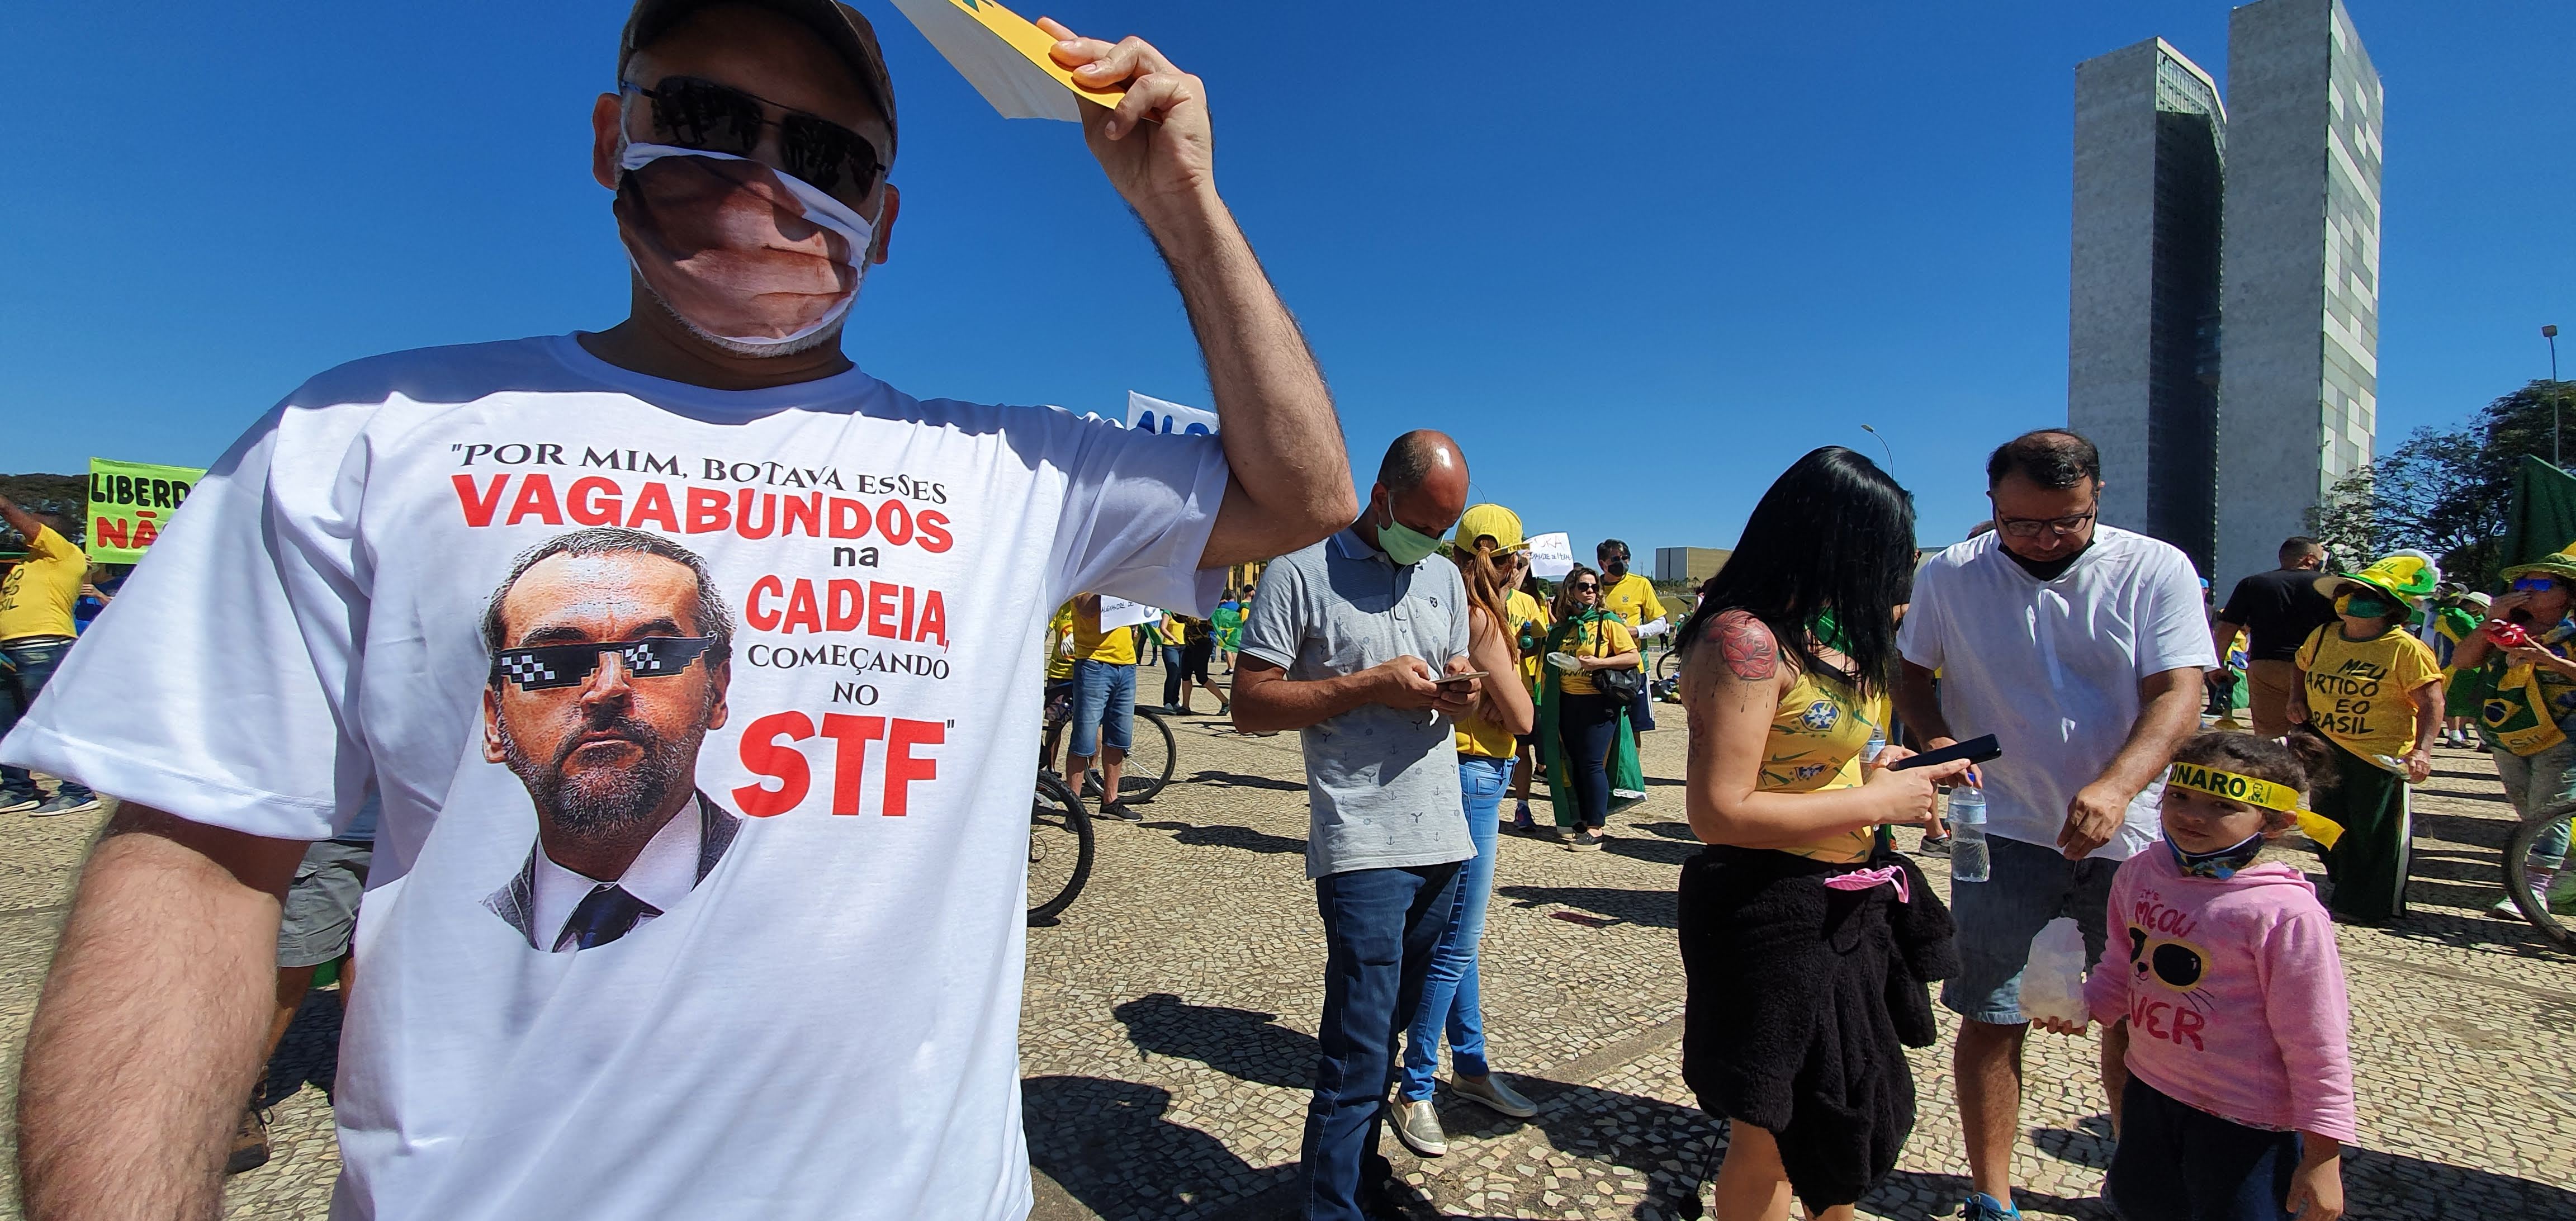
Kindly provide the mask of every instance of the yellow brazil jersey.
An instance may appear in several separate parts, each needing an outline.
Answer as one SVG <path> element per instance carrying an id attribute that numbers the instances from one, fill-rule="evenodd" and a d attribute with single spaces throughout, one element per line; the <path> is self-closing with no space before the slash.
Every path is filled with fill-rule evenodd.
<path id="1" fill-rule="evenodd" d="M 50 527 L 42 527 L 30 542 L 27 556 L 0 578 L 0 642 L 27 637 L 72 636 L 76 633 L 73 610 L 87 575 L 88 563 L 84 552 Z"/>
<path id="2" fill-rule="evenodd" d="M 2305 678 L 2304 697 L 2311 725 L 2346 749 L 2365 758 L 2375 755 L 2401 756 L 2412 750 L 2416 739 L 2416 710 L 2411 697 L 2418 688 L 2440 681 L 2441 669 L 2429 646 L 2398 627 L 2368 641 L 2346 640 L 2340 622 L 2316 629 L 2298 651 L 2295 661 Z"/>
<path id="3" fill-rule="evenodd" d="M 1507 609 L 1515 635 L 1515 650 L 1519 647 L 1518 636 L 1525 628 L 1532 642 L 1543 644 L 1552 621 L 1546 606 L 1528 593 L 1514 589 L 1507 597 Z M 1544 647 L 1521 658 L 1520 668 L 1524 684 L 1534 697 L 1537 693 L 1544 651 Z"/>
<path id="4" fill-rule="evenodd" d="M 1801 793 L 1854 787 L 1864 782 L 1862 756 L 1875 727 L 1868 715 L 1876 702 L 1863 703 L 1850 688 L 1829 678 L 1803 673 L 1782 699 L 1767 736 L 1757 786 L 1761 791 Z M 1793 854 L 1837 862 L 1859 861 L 1870 856 L 1873 829 L 1861 828 L 1821 841 L 1786 849 Z"/>
<path id="5" fill-rule="evenodd" d="M 1650 580 L 1632 570 L 1615 583 L 1606 585 L 1602 597 L 1604 607 L 1620 615 L 1632 630 L 1666 616 L 1666 609 L 1657 597 Z"/>
<path id="6" fill-rule="evenodd" d="M 1563 645 L 1563 651 L 1578 656 L 1608 657 L 1636 650 L 1636 643 L 1627 626 L 1615 619 L 1603 618 L 1581 625 Z M 1586 671 L 1559 675 L 1559 691 L 1563 694 L 1596 695 L 1598 690 Z"/>
<path id="7" fill-rule="evenodd" d="M 1075 653 L 1077 658 L 1123 665 L 1137 665 L 1135 631 L 1125 627 L 1102 632 L 1097 610 L 1084 611 L 1077 609 L 1075 617 Z"/>
<path id="8" fill-rule="evenodd" d="M 1046 634 L 1047 664 L 1047 678 L 1051 681 L 1069 680 L 1074 673 L 1075 658 L 1070 651 L 1069 637 L 1073 630 L 1074 614 L 1072 603 L 1068 602 L 1058 608 L 1049 621 Z"/>
<path id="9" fill-rule="evenodd" d="M 1162 618 L 1158 627 L 1159 644 L 1175 647 L 1182 647 L 1186 642 L 1186 621 L 1177 615 L 1166 613 Z"/>

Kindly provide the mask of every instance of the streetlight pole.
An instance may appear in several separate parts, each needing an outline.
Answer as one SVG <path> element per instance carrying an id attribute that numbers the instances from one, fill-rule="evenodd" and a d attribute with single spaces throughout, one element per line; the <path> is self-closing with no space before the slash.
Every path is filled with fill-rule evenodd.
<path id="1" fill-rule="evenodd" d="M 2554 324 L 2544 324 L 2540 330 L 2549 346 L 2551 368 L 2553 420 L 2553 465 L 2560 465 L 2560 418 L 2564 397 L 2564 387 L 2559 382 L 2557 363 L 2555 353 L 2555 340 L 2559 328 Z"/>
<path id="2" fill-rule="evenodd" d="M 1863 422 L 1862 429 L 1880 440 L 1883 448 L 1889 458 L 1888 471 L 1892 478 L 1895 464 L 1893 457 L 1892 449 L 1884 435 L 1880 433 L 1871 425 Z M 2554 339 L 2553 341 L 2553 381 L 2554 379 Z M 2554 327 L 2551 332 L 2554 336 Z"/>

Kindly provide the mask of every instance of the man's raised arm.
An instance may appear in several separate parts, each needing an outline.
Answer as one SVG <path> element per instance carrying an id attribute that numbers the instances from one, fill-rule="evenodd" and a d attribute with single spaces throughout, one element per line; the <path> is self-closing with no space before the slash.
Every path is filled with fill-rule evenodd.
<path id="1" fill-rule="evenodd" d="M 1058 40 L 1052 55 L 1086 84 L 1126 89 L 1125 100 L 1115 109 L 1083 105 L 1085 136 L 1115 186 L 1143 223 L 1165 258 L 1201 346 L 1232 479 L 1199 565 L 1203 570 L 1285 554 L 1333 533 L 1359 515 L 1344 442 L 1329 392 L 1305 339 L 1216 190 L 1212 170 L 1212 132 L 1203 81 L 1177 69 L 1154 47 L 1133 36 L 1115 44 L 1079 37 L 1051 19 L 1040 24 Z"/>
<path id="2" fill-rule="evenodd" d="M 307 845 L 204 826 L 128 804 L 120 810 L 89 858 L 27 1038 L 17 1107 L 19 1174 L 26 1215 L 33 1221 L 87 1218 L 203 1218 L 217 1215 L 228 1144 L 257 1074 L 275 990 L 275 944 L 282 896 Z"/>

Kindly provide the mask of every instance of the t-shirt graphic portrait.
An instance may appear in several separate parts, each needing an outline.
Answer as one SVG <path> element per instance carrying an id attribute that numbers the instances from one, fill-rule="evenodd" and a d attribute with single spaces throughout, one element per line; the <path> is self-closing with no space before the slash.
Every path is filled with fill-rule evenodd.
<path id="1" fill-rule="evenodd" d="M 279 838 L 326 839 L 376 795 L 382 811 L 334 1097 L 344 1159 L 333 1215 L 397 1221 L 536 1217 L 1017 1218 L 1031 1206 L 1017 1063 L 1030 802 L 1050 609 L 1084 589 L 1197 613 L 1215 602 L 1224 573 L 1197 571 L 1228 477 L 1216 438 L 1139 433 L 1058 410 L 911 399 L 858 370 L 798 385 L 725 393 L 633 374 L 561 337 L 394 354 L 325 373 L 260 421 L 210 472 L 0 754 L 201 823 Z"/>

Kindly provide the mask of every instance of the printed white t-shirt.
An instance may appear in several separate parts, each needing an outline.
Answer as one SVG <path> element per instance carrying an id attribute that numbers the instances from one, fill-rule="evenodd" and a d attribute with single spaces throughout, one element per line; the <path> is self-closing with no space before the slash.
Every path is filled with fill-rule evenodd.
<path id="1" fill-rule="evenodd" d="M 323 839 L 380 793 L 383 817 L 355 955 L 367 965 L 344 1031 L 336 1102 L 344 1160 L 335 1217 L 1013 1218 L 1032 1204 L 1016 1071 L 1028 820 L 1049 610 L 1082 589 L 1204 612 L 1223 575 L 1196 571 L 1229 475 L 1216 439 L 1137 433 L 1056 410 L 914 400 L 856 370 L 796 386 L 723 393 L 622 371 L 562 337 L 392 354 L 325 373 L 264 418 L 217 464 L 0 754 L 189 819 L 273 837 Z M 536 790 L 561 783 L 553 808 L 615 840 L 647 791 L 681 803 L 615 880 L 574 870 L 539 848 Z M 594 546 L 528 569 L 498 659 L 483 638 L 485 608 L 524 551 L 584 530 Z M 641 539 L 700 557 L 734 623 L 718 710 L 710 701 L 719 657 L 681 558 L 630 549 Z M 678 758 L 687 733 L 619 720 L 658 714 L 700 730 L 692 778 L 622 760 Z M 563 756 L 520 743 L 559 715 L 580 719 Z"/>
<path id="2" fill-rule="evenodd" d="M 2125 742 L 2140 712 L 2139 681 L 2158 672 L 2216 665 L 2196 573 L 2183 553 L 2158 539 L 2099 525 L 2092 545 L 2057 579 L 2041 582 L 2015 562 L 1992 532 L 1947 548 L 1920 568 L 1898 639 L 1904 660 L 1939 672 L 1940 707 L 1953 736 L 1963 741 L 1990 733 L 1998 737 L 2003 756 L 1980 767 L 1988 803 L 1988 833 L 2053 848 L 2074 795 L 2097 777 Z M 2131 801 L 2122 830 L 2090 855 L 2123 861 L 2160 837 L 2160 779 Z"/>

